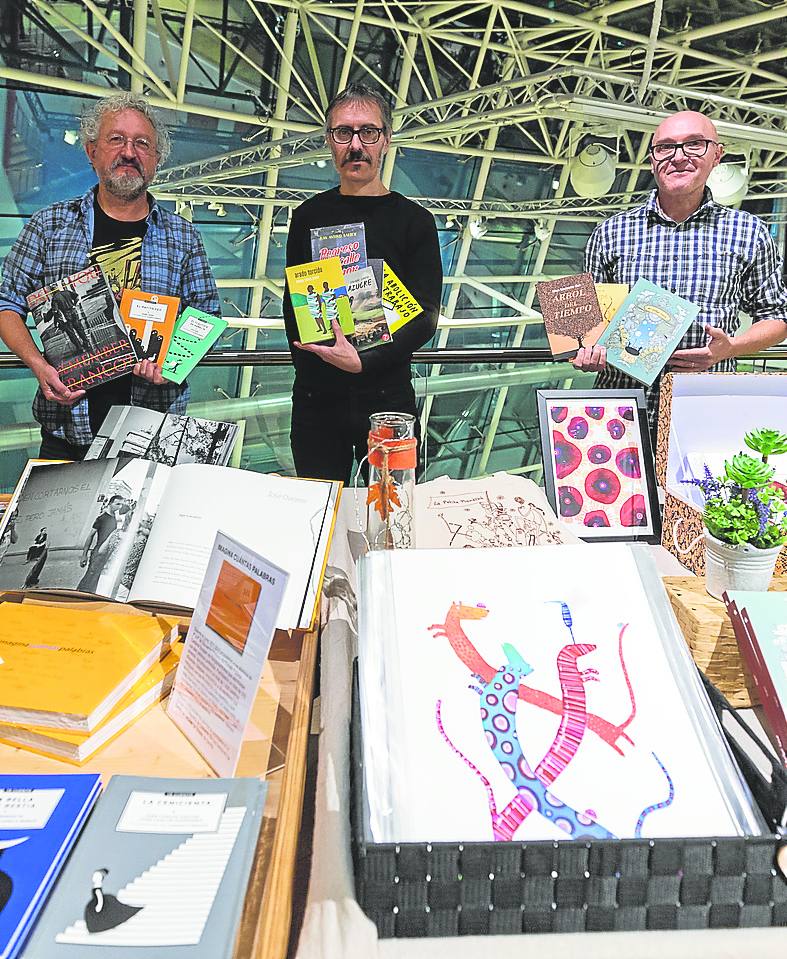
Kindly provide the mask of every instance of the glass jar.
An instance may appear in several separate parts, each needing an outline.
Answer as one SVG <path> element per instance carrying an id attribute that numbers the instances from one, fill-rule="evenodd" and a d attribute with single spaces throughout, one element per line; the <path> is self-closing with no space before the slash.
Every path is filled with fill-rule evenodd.
<path id="1" fill-rule="evenodd" d="M 367 496 L 367 537 L 370 549 L 408 548 L 414 546 L 414 522 L 413 518 L 417 441 L 414 434 L 415 417 L 409 413 L 381 412 L 371 415 L 368 442 L 369 477 Z"/>

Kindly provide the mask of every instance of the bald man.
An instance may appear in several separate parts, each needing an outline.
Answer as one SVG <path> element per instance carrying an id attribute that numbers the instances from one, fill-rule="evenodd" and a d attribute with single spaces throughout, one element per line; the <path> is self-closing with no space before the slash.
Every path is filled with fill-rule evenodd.
<path id="1" fill-rule="evenodd" d="M 669 360 L 668 368 L 679 372 L 734 371 L 736 357 L 780 342 L 787 337 L 787 293 L 777 248 L 765 224 L 753 214 L 716 204 L 705 184 L 711 172 L 724 153 L 713 122 L 699 112 L 683 111 L 668 117 L 657 127 L 648 153 L 657 187 L 642 206 L 616 215 L 600 224 L 590 236 L 585 255 L 585 268 L 597 282 L 634 284 L 641 276 L 699 306 L 699 315 Z M 578 369 L 600 372 L 596 384 L 600 389 L 641 386 L 606 363 L 604 347 L 582 347 L 573 362 Z M 646 390 L 650 428 L 656 429 L 659 379 Z M 751 315 L 753 323 L 745 332 L 739 333 L 739 310 Z"/>

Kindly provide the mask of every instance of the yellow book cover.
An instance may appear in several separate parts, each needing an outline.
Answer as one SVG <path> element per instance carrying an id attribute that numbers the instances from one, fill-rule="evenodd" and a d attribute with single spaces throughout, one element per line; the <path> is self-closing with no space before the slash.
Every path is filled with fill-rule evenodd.
<path id="1" fill-rule="evenodd" d="M 596 283 L 595 286 L 598 300 L 605 323 L 609 323 L 625 299 L 628 294 L 630 289 L 628 284 Z"/>
<path id="2" fill-rule="evenodd" d="M 163 646 L 173 640 L 178 626 L 173 620 L 144 614 L 134 615 L 80 609 L 5 602 L 0 608 L 0 722 L 85 732 L 95 729 L 127 691 L 161 658 Z"/>
<path id="3" fill-rule="evenodd" d="M 80 765 L 109 743 L 152 706 L 170 694 L 183 647 L 181 643 L 175 643 L 163 659 L 155 663 L 114 707 L 103 721 L 92 732 L 82 733 L 50 729 L 0 724 L 0 742 Z"/>
<path id="4" fill-rule="evenodd" d="M 423 308 L 388 264 L 384 261 L 383 270 L 383 280 L 382 299 L 388 321 L 390 332 L 393 334 L 411 320 L 423 312 Z"/>
<path id="5" fill-rule="evenodd" d="M 336 256 L 317 261 L 285 268 L 288 289 L 299 333 L 301 343 L 312 343 L 333 340 L 332 320 L 337 320 L 342 331 L 348 336 L 354 333 L 355 327 L 340 258 Z"/>

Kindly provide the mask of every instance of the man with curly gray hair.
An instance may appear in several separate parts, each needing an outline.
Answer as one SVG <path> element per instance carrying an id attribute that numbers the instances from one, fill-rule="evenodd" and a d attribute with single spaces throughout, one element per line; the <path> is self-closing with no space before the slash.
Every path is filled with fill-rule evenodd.
<path id="1" fill-rule="evenodd" d="M 186 408 L 189 390 L 162 379 L 160 366 L 147 359 L 139 361 L 131 374 L 85 390 L 69 390 L 36 347 L 26 327 L 26 295 L 94 264 L 102 267 L 118 300 L 123 288 L 180 297 L 182 308 L 191 306 L 219 316 L 218 293 L 198 231 L 187 221 L 159 206 L 147 189 L 170 150 L 169 134 L 145 98 L 125 91 L 95 102 L 82 118 L 80 136 L 88 159 L 99 182 L 82 197 L 49 206 L 31 217 L 5 260 L 0 291 L 0 335 L 7 345 L 33 372 L 39 383 L 32 410 L 42 429 L 41 457 L 82 459 L 112 404 L 131 404 L 165 412 L 182 413 Z"/>

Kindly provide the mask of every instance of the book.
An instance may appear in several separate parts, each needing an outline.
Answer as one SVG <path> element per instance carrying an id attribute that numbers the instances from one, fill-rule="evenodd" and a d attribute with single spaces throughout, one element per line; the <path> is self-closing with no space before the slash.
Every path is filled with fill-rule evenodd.
<path id="1" fill-rule="evenodd" d="M 350 303 L 339 257 L 335 256 L 305 264 L 285 268 L 288 288 L 301 343 L 317 343 L 335 340 L 331 321 L 338 320 L 342 332 L 349 337 L 355 330 Z"/>
<path id="2" fill-rule="evenodd" d="M 61 590 L 182 612 L 194 608 L 218 529 L 246 544 L 291 574 L 277 628 L 308 628 L 313 621 L 335 519 L 341 482 L 287 478 L 226 467 L 197 464 L 168 465 L 126 456 L 58 465 L 28 464 L 12 497 L 17 539 L 0 560 L 0 588 Z M 7 517 L 0 521 L 0 538 Z"/>
<path id="3" fill-rule="evenodd" d="M 391 334 L 395 334 L 398 330 L 423 312 L 423 308 L 417 300 L 410 292 L 388 263 L 380 259 L 369 259 L 369 265 L 373 268 L 375 277 L 382 294 L 383 307 Z"/>
<path id="4" fill-rule="evenodd" d="M 607 347 L 607 363 L 647 386 L 653 383 L 698 315 L 699 307 L 641 277 L 636 283 L 598 339 L 598 344 Z"/>
<path id="5" fill-rule="evenodd" d="M 115 705 L 101 722 L 92 731 L 82 732 L 34 726 L 0 724 L 0 741 L 10 745 L 28 750 L 81 766 L 101 749 L 107 745 L 148 709 L 169 695 L 182 651 L 182 644 L 174 643 L 162 660 L 154 663 L 150 668 Z"/>
<path id="6" fill-rule="evenodd" d="M 3 678 L 0 688 L 0 722 L 86 732 L 93 730 L 128 691 L 162 656 L 177 635 L 177 623 L 163 617 L 21 603 L 0 602 L 0 654 Z"/>
<path id="7" fill-rule="evenodd" d="M 42 351 L 47 362 L 55 368 L 62 382 L 71 390 L 88 389 L 131 372 L 138 359 L 119 313 L 117 304 L 101 267 L 91 266 L 28 295 L 27 302 L 42 342 Z"/>
<path id="8" fill-rule="evenodd" d="M 339 256 L 343 273 L 346 274 L 367 266 L 365 227 L 362 222 L 314 228 L 310 230 L 312 260 L 316 261 Z"/>
<path id="9" fill-rule="evenodd" d="M 227 465 L 239 433 L 238 424 L 200 419 L 184 415 L 163 413 L 136 406 L 112 406 L 85 456 L 85 460 L 116 458 L 124 454 L 171 465 L 186 463 L 198 463 Z"/>
<path id="10" fill-rule="evenodd" d="M 20 775 L 0 774 L 0 959 L 14 959 L 19 955 L 44 903 L 99 794 L 101 783 L 98 774 L 54 775 Z"/>
<path id="11" fill-rule="evenodd" d="M 95 809 L 27 946 L 24 959 L 128 959 L 133 956 L 165 959 L 231 959 L 235 940 L 257 845 L 267 785 L 254 778 L 224 779 L 163 779 L 148 777 L 112 776 Z"/>
<path id="12" fill-rule="evenodd" d="M 192 307 L 187 307 L 177 319 L 170 344 L 162 364 L 162 377 L 177 384 L 182 384 L 188 376 L 214 345 L 228 325 L 228 321 Z"/>
<path id="13" fill-rule="evenodd" d="M 148 359 L 161 365 L 168 351 L 178 313 L 180 298 L 134 290 L 123 289 L 119 309 L 128 334 L 139 360 Z"/>
<path id="14" fill-rule="evenodd" d="M 536 283 L 537 292 L 550 349 L 555 359 L 567 359 L 575 356 L 579 348 L 594 345 L 605 328 L 606 322 L 600 306 L 592 276 L 589 272 Z"/>
<path id="15" fill-rule="evenodd" d="M 629 284 L 621 283 L 596 283 L 595 286 L 596 293 L 605 323 L 609 323 L 616 313 L 624 301 L 630 290 Z"/>
<path id="16" fill-rule="evenodd" d="M 353 343 L 356 349 L 360 352 L 391 341 L 391 335 L 383 308 L 382 302 L 372 268 L 368 267 L 356 271 L 347 277 L 346 284 L 347 295 L 351 306 L 355 332 Z"/>

